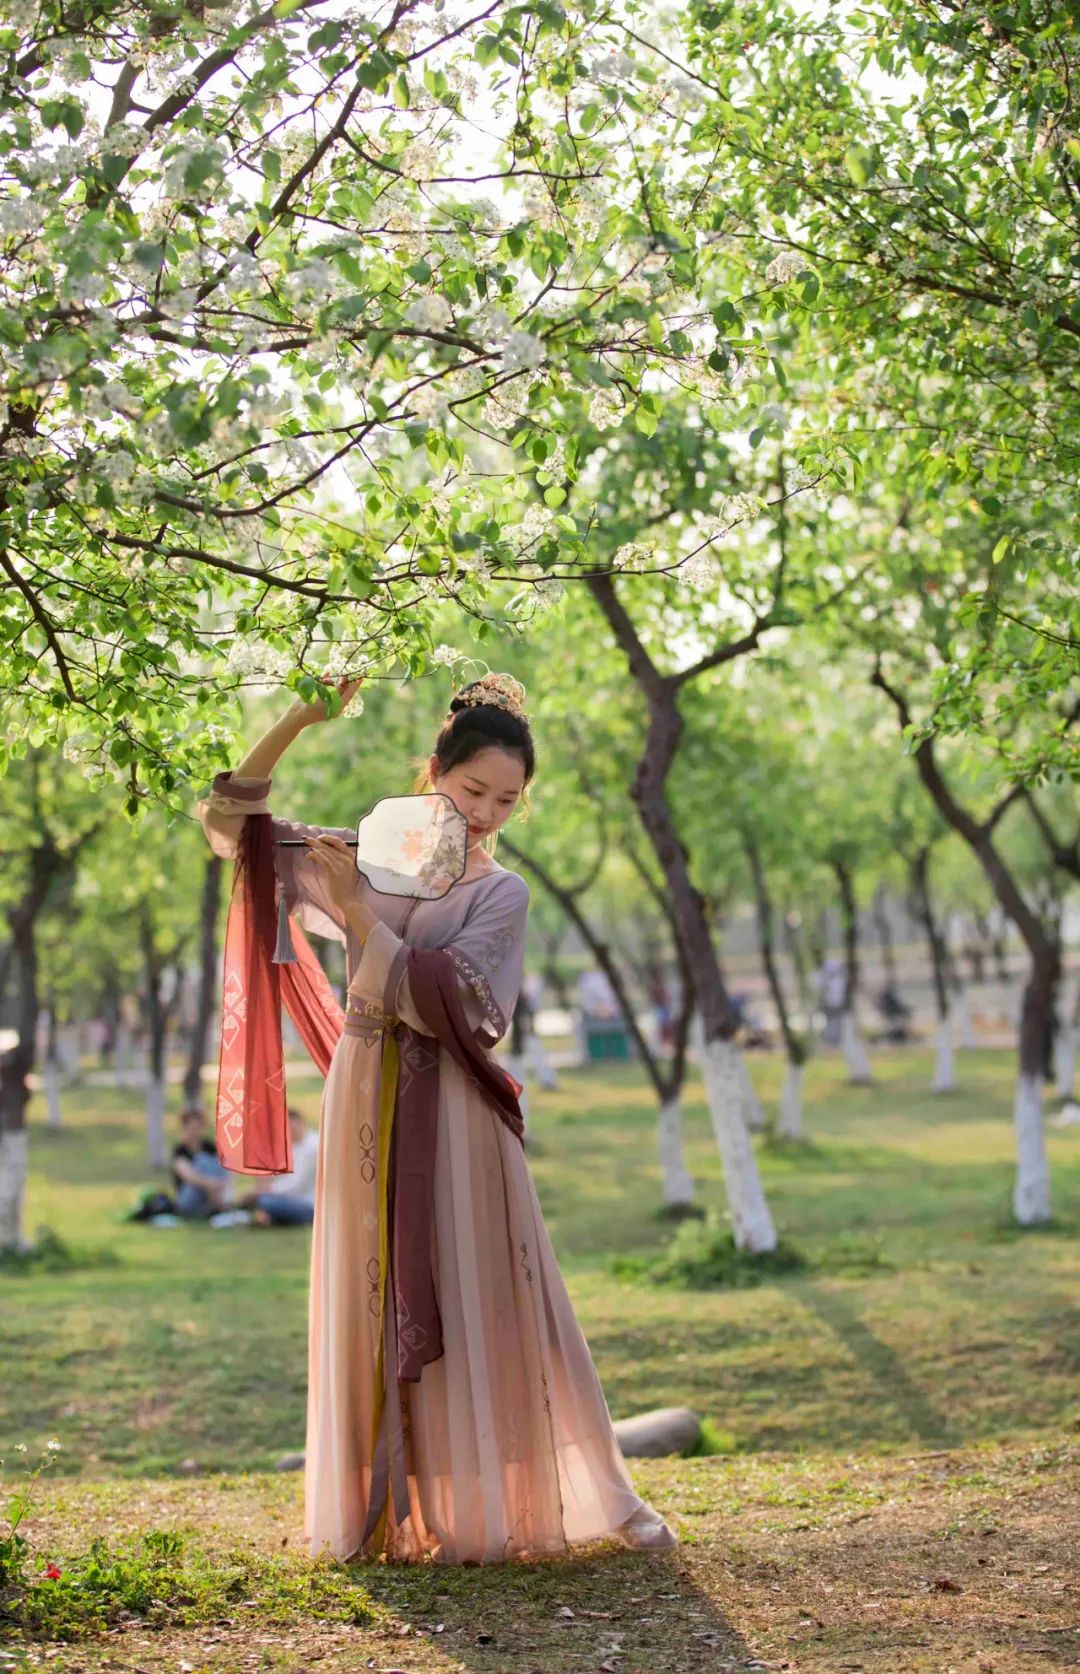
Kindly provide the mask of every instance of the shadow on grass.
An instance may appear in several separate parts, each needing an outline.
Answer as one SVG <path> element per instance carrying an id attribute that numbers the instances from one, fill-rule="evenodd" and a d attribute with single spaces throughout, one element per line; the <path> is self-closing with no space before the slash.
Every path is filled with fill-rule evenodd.
<path id="1" fill-rule="evenodd" d="M 440 1622 L 451 1636 L 442 1644 L 462 1668 L 478 1674 L 569 1674 L 570 1670 L 639 1667 L 661 1674 L 713 1674 L 720 1659 L 751 1659 L 750 1646 L 716 1602 L 691 1580 L 678 1552 L 649 1554 L 592 1547 L 563 1557 L 508 1564 L 392 1568 L 382 1565 L 349 1565 L 350 1573 L 360 1576 L 372 1597 L 411 1630 L 411 1640 L 434 1633 Z"/>
<path id="2" fill-rule="evenodd" d="M 931 1400 L 909 1373 L 903 1357 L 875 1333 L 861 1316 L 853 1297 L 842 1289 L 826 1289 L 811 1281 L 800 1284 L 800 1301 L 835 1335 L 877 1388 L 879 1412 L 892 1410 L 929 1449 L 958 1446 L 961 1438 L 953 1423 Z"/>

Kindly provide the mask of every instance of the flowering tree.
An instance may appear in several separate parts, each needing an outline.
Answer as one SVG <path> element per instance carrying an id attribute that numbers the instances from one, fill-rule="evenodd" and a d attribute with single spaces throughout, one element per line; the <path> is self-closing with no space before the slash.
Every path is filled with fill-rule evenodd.
<path id="1" fill-rule="evenodd" d="M 677 379 L 725 395 L 736 364 L 715 355 L 718 327 L 704 298 L 716 154 L 699 143 L 701 86 L 671 68 L 673 32 L 641 34 L 636 0 L 597 12 L 590 0 L 522 6 L 492 0 L 452 15 L 436 0 L 393 0 L 371 9 L 312 0 L 237 0 L 165 14 L 150 4 L 6 0 L 0 124 L 0 336 L 4 342 L 0 466 L 1 679 L 12 749 L 56 739 L 91 772 L 123 779 L 129 808 L 224 759 L 232 695 L 251 675 L 279 675 L 310 699 L 342 671 L 401 656 L 410 674 L 422 669 L 432 608 L 447 600 L 476 613 L 495 583 L 508 620 L 528 615 L 581 560 L 583 530 L 561 512 L 560 471 L 573 470 L 582 391 L 597 423 L 617 412 L 647 433 L 656 427 L 661 388 Z"/>
<path id="2" fill-rule="evenodd" d="M 964 589 L 950 594 L 956 638 L 936 685 L 933 730 L 943 733 L 997 732 L 998 695 L 1050 723 L 1028 742 L 1027 767 L 1080 771 L 1076 747 L 1059 743 L 1060 698 L 1076 679 L 1080 646 L 1080 600 L 1075 583 L 1080 292 L 1076 263 L 1080 170 L 1075 91 L 1080 39 L 1074 7 L 965 5 L 946 0 L 872 0 L 858 8 L 718 6 L 695 0 L 694 60 L 724 160 L 725 234 L 732 263 L 743 263 L 746 289 L 758 290 L 763 267 L 775 282 L 771 305 L 799 332 L 802 349 L 830 356 L 856 481 L 874 489 L 883 469 L 917 501 L 950 501 L 944 534 L 961 519 L 981 552 Z"/>

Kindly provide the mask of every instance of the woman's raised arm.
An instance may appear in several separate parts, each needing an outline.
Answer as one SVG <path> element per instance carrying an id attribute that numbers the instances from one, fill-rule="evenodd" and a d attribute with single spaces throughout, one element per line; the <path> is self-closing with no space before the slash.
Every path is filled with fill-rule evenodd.
<path id="1" fill-rule="evenodd" d="M 198 813 L 211 849 L 222 858 L 234 859 L 245 818 L 250 813 L 269 813 L 268 797 L 271 773 L 290 743 L 307 727 L 327 719 L 321 700 L 311 706 L 298 699 L 251 749 L 237 767 L 217 776 L 208 798 L 198 804 Z M 360 685 L 360 680 L 343 680 L 338 688 L 346 705 Z M 295 831 L 281 831 L 278 835 L 301 836 L 318 829 L 298 826 Z M 292 881 L 291 863 L 282 867 Z M 293 851 L 284 851 L 287 862 Z"/>
<path id="2" fill-rule="evenodd" d="M 310 705 L 297 698 L 286 712 L 252 747 L 238 766 L 232 770 L 234 778 L 268 779 L 278 761 L 299 733 L 311 726 L 327 719 L 325 707 L 321 699 Z M 362 683 L 359 679 L 343 680 L 337 685 L 345 707 Z"/>

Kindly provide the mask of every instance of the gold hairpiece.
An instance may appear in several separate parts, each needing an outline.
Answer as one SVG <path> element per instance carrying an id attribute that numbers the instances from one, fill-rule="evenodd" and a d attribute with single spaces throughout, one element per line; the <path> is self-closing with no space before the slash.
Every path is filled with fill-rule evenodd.
<path id="1" fill-rule="evenodd" d="M 501 708 L 523 720 L 527 720 L 524 704 L 525 696 L 525 687 L 507 673 L 488 673 L 453 695 L 464 706 L 488 704 Z"/>

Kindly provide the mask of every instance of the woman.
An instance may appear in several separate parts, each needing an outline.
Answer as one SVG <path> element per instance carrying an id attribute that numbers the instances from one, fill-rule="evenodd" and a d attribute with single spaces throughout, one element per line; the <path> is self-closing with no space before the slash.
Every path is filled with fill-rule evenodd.
<path id="1" fill-rule="evenodd" d="M 596 1372 L 552 1251 L 524 1153 L 517 1100 L 489 1048 L 508 1030 L 521 980 L 529 890 L 523 878 L 495 862 L 489 848 L 534 776 L 534 749 L 520 685 L 507 675 L 487 675 L 456 694 L 416 790 L 443 791 L 468 818 L 466 873 L 439 900 L 379 895 L 357 871 L 346 831 L 273 819 L 274 838 L 304 838 L 304 848 L 273 845 L 282 897 L 305 929 L 336 937 L 345 945 L 348 985 L 344 1030 L 333 1051 L 323 1099 L 311 1268 L 305 1534 L 313 1555 L 328 1547 L 338 1559 L 384 1551 L 390 1561 L 489 1561 L 566 1551 L 569 1545 L 614 1534 L 631 1547 L 661 1551 L 677 1544 L 669 1526 L 636 1494 L 618 1446 Z M 326 718 L 322 706 L 296 702 L 234 771 L 219 775 L 199 814 L 214 852 L 234 858 L 248 815 L 266 814 L 271 770 L 297 733 Z M 402 1038 L 397 1117 L 386 1100 L 387 1036 Z M 397 1203 L 394 1179 L 416 1211 L 386 1232 Z M 400 1127 L 404 1097 L 412 1100 L 414 1127 Z"/>

